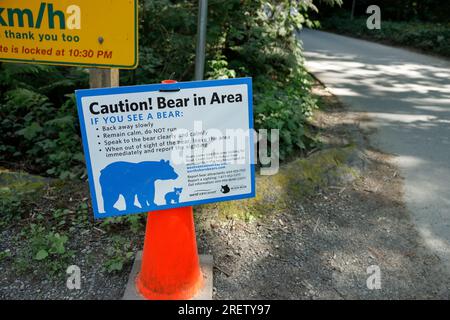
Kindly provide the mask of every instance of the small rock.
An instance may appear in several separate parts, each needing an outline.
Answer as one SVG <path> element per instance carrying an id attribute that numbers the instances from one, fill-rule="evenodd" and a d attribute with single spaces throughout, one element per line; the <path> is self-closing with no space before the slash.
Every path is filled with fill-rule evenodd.
<path id="1" fill-rule="evenodd" d="M 217 229 L 219 227 L 217 223 L 215 221 L 211 221 L 210 224 L 211 228 L 213 229 Z"/>

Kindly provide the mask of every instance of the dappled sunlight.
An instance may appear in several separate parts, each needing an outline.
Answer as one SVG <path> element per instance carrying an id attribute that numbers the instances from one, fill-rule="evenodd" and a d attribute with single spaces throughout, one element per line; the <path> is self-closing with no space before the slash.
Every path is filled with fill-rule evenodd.
<path id="1" fill-rule="evenodd" d="M 424 163 L 424 160 L 421 159 L 416 157 L 399 155 L 398 157 L 397 155 L 397 161 L 401 161 L 406 166 L 410 168 L 418 167 L 419 166 Z"/>
<path id="2" fill-rule="evenodd" d="M 429 226 L 419 226 L 418 229 L 421 234 L 427 243 L 440 253 L 442 254 L 449 255 L 450 253 L 450 245 L 448 241 L 445 241 L 440 237 L 433 233 L 432 228 Z"/>
<path id="3" fill-rule="evenodd" d="M 423 105 L 425 106 L 415 106 L 414 108 L 416 109 L 428 111 L 435 112 L 448 112 L 449 110 L 445 108 L 434 106 L 429 106 Z"/>
<path id="4" fill-rule="evenodd" d="M 355 96 L 360 96 L 360 94 L 356 92 L 346 88 L 337 88 L 334 90 L 334 94 L 338 95 Z"/>
<path id="5" fill-rule="evenodd" d="M 368 115 L 371 116 L 376 116 L 376 121 L 380 121 L 381 125 L 386 124 L 387 124 L 387 121 L 394 122 L 410 123 L 414 123 L 420 121 L 426 122 L 427 121 L 436 119 L 436 116 L 424 115 L 403 114 L 381 113 L 370 113 L 369 111 Z"/>
<path id="6" fill-rule="evenodd" d="M 404 98 L 403 101 L 406 102 L 413 104 L 412 108 L 416 108 L 421 105 L 426 104 L 429 106 L 431 106 L 435 107 L 439 105 L 444 107 L 439 110 L 439 112 L 445 112 L 450 113 L 450 101 L 446 99 L 442 99 L 438 97 L 434 97 L 430 96 L 432 97 L 415 98 L 417 97 Z"/>

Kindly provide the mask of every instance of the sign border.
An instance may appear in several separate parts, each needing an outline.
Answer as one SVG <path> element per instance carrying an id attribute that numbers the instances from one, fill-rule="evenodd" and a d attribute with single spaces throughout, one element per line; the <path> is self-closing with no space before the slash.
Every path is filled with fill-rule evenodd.
<path id="1" fill-rule="evenodd" d="M 82 98 L 86 97 L 119 94 L 147 92 L 152 92 L 161 90 L 203 88 L 210 87 L 236 85 L 243 84 L 247 86 L 249 121 L 249 130 L 254 129 L 253 120 L 253 102 L 252 77 L 246 77 L 244 78 L 239 78 L 215 80 L 208 80 L 184 82 L 179 82 L 171 84 L 156 84 L 129 86 L 109 88 L 87 89 L 76 90 L 75 92 L 83 146 L 85 159 L 88 173 L 89 186 L 91 195 L 91 200 L 93 205 L 94 219 L 98 219 L 126 215 L 144 213 L 148 210 L 136 210 L 122 213 L 118 212 L 114 214 L 99 213 L 98 208 L 97 197 L 93 179 L 93 175 L 86 129 L 82 104 Z M 251 131 L 249 135 L 250 153 L 251 189 L 250 193 L 200 200 L 185 202 L 179 204 L 165 205 L 158 206 L 157 211 L 162 210 L 196 205 L 217 202 L 236 200 L 255 197 L 256 193 L 255 186 L 254 135 Z"/>
<path id="2" fill-rule="evenodd" d="M 134 0 L 135 12 L 135 27 L 134 48 L 135 46 L 134 63 L 131 65 L 123 65 L 103 64 L 67 62 L 57 62 L 46 60 L 34 60 L 18 59 L 4 58 L 0 58 L 0 61 L 14 63 L 36 64 L 40 64 L 61 66 L 84 67 L 91 67 L 109 69 L 109 68 L 124 69 L 136 69 L 139 64 L 139 44 L 138 46 L 139 33 L 138 35 L 139 29 L 138 17 L 139 5 L 138 0 Z"/>

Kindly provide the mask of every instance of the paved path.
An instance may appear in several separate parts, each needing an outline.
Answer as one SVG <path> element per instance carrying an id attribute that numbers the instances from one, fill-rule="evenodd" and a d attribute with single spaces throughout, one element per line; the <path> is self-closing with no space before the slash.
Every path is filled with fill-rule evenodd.
<path id="1" fill-rule="evenodd" d="M 426 244 L 439 255 L 444 263 L 450 268 L 450 65 L 449 61 L 415 53 L 409 51 L 319 31 L 305 30 L 299 34 L 304 44 L 307 69 L 316 76 L 353 111 L 366 113 L 371 119 L 368 125 L 376 129 L 372 141 L 374 145 L 384 151 L 395 155 L 396 162 L 405 178 L 405 200 L 419 231 L 424 239 Z"/>

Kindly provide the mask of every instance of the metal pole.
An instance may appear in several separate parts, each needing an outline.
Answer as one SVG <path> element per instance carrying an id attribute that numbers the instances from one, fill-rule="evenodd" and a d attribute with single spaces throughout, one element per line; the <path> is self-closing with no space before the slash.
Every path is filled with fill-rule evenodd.
<path id="1" fill-rule="evenodd" d="M 198 22 L 197 31 L 196 57 L 195 66 L 195 80 L 203 80 L 204 77 L 205 61 L 206 33 L 207 23 L 207 18 L 208 0 L 199 0 Z"/>
<path id="2" fill-rule="evenodd" d="M 352 20 L 354 19 L 355 5 L 356 0 L 353 0 L 352 3 L 351 16 L 351 20 Z"/>

